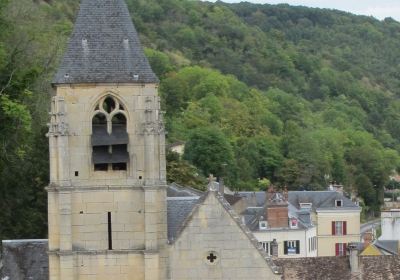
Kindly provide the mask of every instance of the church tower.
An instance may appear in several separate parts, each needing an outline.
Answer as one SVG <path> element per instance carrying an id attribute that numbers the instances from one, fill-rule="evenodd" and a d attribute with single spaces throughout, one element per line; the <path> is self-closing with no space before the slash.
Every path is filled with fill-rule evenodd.
<path id="1" fill-rule="evenodd" d="M 56 92 L 52 100 L 48 135 L 50 148 L 50 184 L 48 188 L 49 256 L 50 280 L 99 279 L 138 279 L 151 280 L 166 279 L 167 249 L 165 135 L 158 93 L 158 81 L 144 54 L 124 0 L 82 0 L 75 27 L 64 57 L 53 82 Z"/>

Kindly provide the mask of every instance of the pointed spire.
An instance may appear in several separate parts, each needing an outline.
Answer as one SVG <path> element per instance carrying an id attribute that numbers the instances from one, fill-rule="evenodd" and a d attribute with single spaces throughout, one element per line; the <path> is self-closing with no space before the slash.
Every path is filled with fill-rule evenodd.
<path id="1" fill-rule="evenodd" d="M 152 70 L 141 46 L 138 35 L 133 24 L 127 7 L 124 0 L 82 0 L 79 13 L 76 21 L 74 30 L 69 42 L 66 52 L 55 78 L 52 84 L 89 83 L 158 83 L 158 79 Z"/>

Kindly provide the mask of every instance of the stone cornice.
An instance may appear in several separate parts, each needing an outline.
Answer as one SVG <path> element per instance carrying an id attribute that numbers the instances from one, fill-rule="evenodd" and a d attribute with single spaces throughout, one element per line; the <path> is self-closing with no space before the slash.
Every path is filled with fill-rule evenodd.
<path id="1" fill-rule="evenodd" d="M 124 250 L 75 250 L 70 250 L 66 251 L 62 250 L 49 250 L 48 253 L 50 255 L 66 256 L 79 255 L 111 255 L 132 254 L 156 254 L 159 252 L 154 250 L 150 251 L 141 249 L 126 249 Z"/>
<path id="2" fill-rule="evenodd" d="M 67 186 L 61 186 L 54 184 L 50 184 L 49 186 L 45 188 L 48 192 L 59 192 L 80 191 L 95 191 L 116 190 L 135 190 L 133 189 L 140 190 L 155 190 L 166 189 L 167 185 L 162 184 L 158 185 L 145 186 L 141 185 L 140 186 L 136 185 L 118 186 L 104 185 L 106 186 L 71 186 L 65 187 Z"/>

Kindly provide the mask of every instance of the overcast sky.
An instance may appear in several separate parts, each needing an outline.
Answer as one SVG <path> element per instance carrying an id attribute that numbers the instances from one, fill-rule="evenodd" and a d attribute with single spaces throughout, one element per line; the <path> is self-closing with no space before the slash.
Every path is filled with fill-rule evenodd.
<path id="1" fill-rule="evenodd" d="M 248 2 L 259 3 L 266 3 L 271 4 L 286 3 L 292 5 L 300 5 L 312 7 L 327 8 L 336 9 L 350 12 L 356 14 L 360 14 L 364 15 L 373 16 L 379 19 L 383 19 L 386 17 L 391 17 L 400 22 L 400 0 L 247 0 Z M 224 2 L 228 2 L 233 3 L 241 2 L 241 0 L 223 0 Z"/>

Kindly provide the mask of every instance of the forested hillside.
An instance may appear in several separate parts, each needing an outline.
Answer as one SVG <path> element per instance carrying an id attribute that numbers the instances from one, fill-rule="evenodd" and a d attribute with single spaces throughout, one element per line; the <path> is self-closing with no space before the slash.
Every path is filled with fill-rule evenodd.
<path id="1" fill-rule="evenodd" d="M 269 181 L 278 186 L 286 186 L 290 189 L 324 189 L 330 180 L 345 184 L 346 190 L 358 193 L 370 209 L 378 209 L 389 175 L 400 166 L 400 24 L 392 19 L 378 20 L 337 11 L 280 5 L 230 4 L 180 0 L 126 0 L 150 62 L 161 80 L 160 91 L 165 109 L 169 143 L 186 141 L 186 150 L 183 160 L 173 154 L 168 155 L 168 178 L 179 183 L 201 186 L 206 175 L 225 176 L 229 185 L 236 189 L 262 189 Z M 46 235 L 46 194 L 44 189 L 48 181 L 47 140 L 45 136 L 49 99 L 52 93 L 50 83 L 72 30 L 74 20 L 79 4 L 79 0 L 0 0 L 0 239 L 42 237 Z"/>

